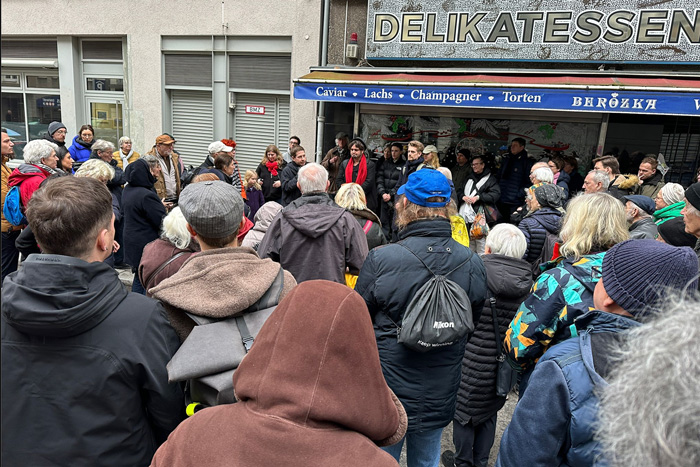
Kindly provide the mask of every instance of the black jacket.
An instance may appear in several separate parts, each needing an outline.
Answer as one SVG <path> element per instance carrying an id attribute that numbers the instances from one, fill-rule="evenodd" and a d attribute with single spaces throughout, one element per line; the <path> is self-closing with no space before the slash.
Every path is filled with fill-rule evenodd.
<path id="1" fill-rule="evenodd" d="M 363 230 L 368 221 L 372 223 L 369 227 L 369 229 L 366 233 L 366 237 L 369 251 L 376 247 L 388 243 L 383 231 L 381 222 L 375 213 L 368 209 L 361 210 L 363 211 L 350 210 L 350 211 L 363 229 Z"/>
<path id="2" fill-rule="evenodd" d="M 285 206 L 289 204 L 293 201 L 301 197 L 301 192 L 297 186 L 297 178 L 298 172 L 301 167 L 294 162 L 291 162 L 286 165 L 282 171 L 280 177 L 282 192 L 282 205 Z"/>
<path id="3" fill-rule="evenodd" d="M 48 134 L 45 134 L 43 139 L 55 144 L 58 146 L 58 150 L 56 152 L 57 157 L 58 156 L 60 162 L 62 160 L 69 151 L 68 152 L 68 148 L 65 144 L 65 141 L 63 142 L 56 141 L 52 136 L 47 133 Z M 60 164 L 59 167 L 60 169 Z"/>
<path id="4" fill-rule="evenodd" d="M 394 193 L 403 185 L 408 181 L 409 176 L 417 170 L 419 170 L 425 166 L 425 163 L 422 154 L 419 158 L 412 161 L 408 159 L 405 164 L 401 169 L 401 173 L 398 180 L 397 184 L 395 186 Z"/>
<path id="5" fill-rule="evenodd" d="M 357 280 L 356 290 L 365 300 L 372 318 L 383 372 L 387 383 L 404 405 L 409 419 L 408 432 L 415 432 L 440 428 L 448 425 L 454 415 L 456 396 L 461 374 L 461 365 L 468 335 L 458 343 L 421 353 L 412 350 L 397 341 L 397 327 L 391 322 L 401 323 L 408 304 L 420 287 L 432 276 L 414 255 L 399 245 L 389 244 L 370 251 Z M 448 277 L 462 287 L 470 298 L 474 323 L 478 322 L 486 292 L 486 274 L 482 260 L 468 249 L 452 239 L 450 221 L 443 218 L 415 220 L 399 233 L 400 240 L 414 252 L 437 274 L 445 274 L 467 259 L 467 263 Z"/>
<path id="6" fill-rule="evenodd" d="M 376 174 L 375 163 L 366 156 L 367 173 L 365 181 L 361 185 L 365 194 L 367 208 L 375 212 L 379 212 L 377 199 Z M 352 157 L 342 162 L 339 168 L 336 180 L 336 185 L 338 189 L 346 182 L 345 172 L 348 164 L 352 162 Z M 352 182 L 356 181 L 359 168 L 359 164 L 353 167 L 352 174 Z"/>
<path id="7" fill-rule="evenodd" d="M 276 188 L 272 186 L 275 181 L 280 181 L 280 177 L 286 165 L 283 161 L 277 171 L 277 175 L 273 176 L 265 164 L 262 163 L 258 165 L 256 172 L 259 178 L 263 179 L 262 187 L 263 195 L 265 202 L 274 201 L 278 202 L 282 196 L 282 186 Z"/>
<path id="8" fill-rule="evenodd" d="M 376 171 L 377 191 L 378 196 L 380 197 L 384 194 L 390 194 L 392 198 L 390 203 L 394 201 L 394 196 L 398 188 L 398 183 L 401 176 L 401 171 L 406 161 L 402 155 L 395 163 L 392 158 L 387 159 L 381 158 L 378 163 Z"/>
<path id="9" fill-rule="evenodd" d="M 126 262 L 131 265 L 134 272 L 137 270 L 145 245 L 158 238 L 163 218 L 166 214 L 166 209 L 154 189 L 155 178 L 150 172 L 148 163 L 141 158 L 126 166 L 126 179 L 128 184 L 124 189 L 122 197 L 122 209 L 124 220 L 124 244 Z"/>
<path id="10" fill-rule="evenodd" d="M 121 198 L 123 193 L 123 186 L 126 182 L 124 172 L 118 165 L 117 160 L 111 159 L 108 163 L 115 171 L 115 175 L 107 184 L 108 189 L 116 196 L 118 201 L 121 202 Z M 89 158 L 92 159 L 103 160 L 94 152 Z"/>
<path id="11" fill-rule="evenodd" d="M 533 165 L 533 161 L 528 158 L 527 150 L 523 149 L 518 155 L 514 155 L 509 152 L 502 156 L 499 176 L 500 176 L 501 197 L 500 202 L 506 204 L 515 205 L 519 205 L 523 203 L 525 198 L 525 194 L 523 190 L 531 185 L 529 178 L 530 170 Z"/>
<path id="12" fill-rule="evenodd" d="M 488 419 L 504 405 L 506 398 L 496 396 L 495 388 L 497 364 L 497 347 L 493 324 L 493 315 L 490 301 L 488 297 L 473 334 L 466 347 L 462 365 L 462 376 L 457 398 L 455 419 L 464 425 L 471 421 L 473 425 L 477 425 Z M 494 298 L 501 346 L 508 326 L 515 315 L 520 304 L 528 295 L 533 282 L 530 264 L 523 260 L 497 254 L 482 255 L 486 271 L 489 296 Z"/>
<path id="13" fill-rule="evenodd" d="M 531 263 L 538 259 L 542 251 L 545 241 L 547 232 L 557 235 L 561 228 L 561 223 L 563 214 L 559 211 L 550 207 L 543 207 L 529 214 L 520 221 L 518 227 L 525 235 L 527 242 L 527 249 L 523 259 Z"/>
<path id="14" fill-rule="evenodd" d="M 89 263 L 75 258 L 57 255 L 30 255 L 18 272 L 5 278 L 2 291 L 2 461 L 3 465 L 63 465 L 148 466 L 157 448 L 184 417 L 184 398 L 179 384 L 168 384 L 166 365 L 179 346 L 179 341 L 160 302 L 127 291 L 114 270 L 100 262 Z"/>
<path id="15" fill-rule="evenodd" d="M 466 195 L 472 196 L 474 195 L 466 193 L 466 188 L 468 184 L 475 188 L 480 180 L 489 174 L 489 177 L 486 181 L 480 188 L 476 189 L 476 193 L 479 197 L 479 200 L 473 206 L 473 208 L 476 212 L 480 206 L 495 206 L 500 199 L 501 189 L 498 181 L 494 174 L 488 168 L 484 168 L 484 171 L 478 175 L 472 172 L 467 178 L 463 187 L 462 190 L 457 192 L 458 200 L 460 205 L 464 203 L 462 197 Z M 468 183 L 471 179 L 472 184 Z"/>

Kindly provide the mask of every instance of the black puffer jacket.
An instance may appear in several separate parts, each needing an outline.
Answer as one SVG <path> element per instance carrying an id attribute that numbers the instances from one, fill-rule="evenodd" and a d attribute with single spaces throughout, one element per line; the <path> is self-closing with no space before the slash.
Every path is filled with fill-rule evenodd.
<path id="1" fill-rule="evenodd" d="M 280 181 L 280 177 L 286 164 L 284 161 L 281 161 L 276 175 L 273 176 L 272 174 L 265 164 L 262 163 L 258 165 L 256 172 L 259 178 L 263 179 L 262 189 L 265 202 L 273 201 L 278 202 L 282 196 L 282 186 L 277 187 L 273 187 L 274 182 Z"/>
<path id="2" fill-rule="evenodd" d="M 524 234 L 526 238 L 528 247 L 525 254 L 524 259 L 531 263 L 538 259 L 542 251 L 546 238 L 547 232 L 557 235 L 560 230 L 563 213 L 551 207 L 544 207 L 530 213 L 520 221 L 518 227 Z"/>
<path id="3" fill-rule="evenodd" d="M 408 304 L 420 287 L 432 276 L 414 255 L 400 245 L 390 244 L 371 250 L 357 279 L 356 290 L 365 300 L 372 318 L 383 372 L 387 383 L 404 405 L 409 419 L 408 432 L 412 433 L 440 428 L 449 424 L 453 417 L 461 373 L 461 365 L 468 336 L 458 343 L 422 353 L 410 349 L 397 341 L 397 330 L 394 323 L 401 323 Z M 486 293 L 486 275 L 482 259 L 452 239 L 450 222 L 444 217 L 414 221 L 399 233 L 400 240 L 424 261 L 435 274 L 446 274 L 467 259 L 467 263 L 448 277 L 462 287 L 470 298 L 474 323 L 478 323 Z"/>
<path id="4" fill-rule="evenodd" d="M 393 200 L 395 194 L 398 188 L 398 183 L 401 176 L 401 171 L 406 161 L 402 155 L 395 163 L 393 158 L 386 159 L 382 158 L 377 164 L 377 172 L 376 176 L 377 184 L 377 192 L 380 199 L 383 194 L 390 194 Z"/>
<path id="5" fill-rule="evenodd" d="M 293 201 L 301 197 L 301 192 L 297 186 L 297 178 L 298 172 L 301 167 L 294 162 L 290 162 L 285 166 L 280 175 L 282 194 L 282 205 L 284 206 L 288 205 Z"/>
<path id="6" fill-rule="evenodd" d="M 6 277 L 2 290 L 2 465 L 68 465 L 147 466 L 158 447 L 184 417 L 184 397 L 179 384 L 168 384 L 166 365 L 178 348 L 179 340 L 169 323 L 162 305 L 157 301 L 127 291 L 112 268 L 101 262 L 89 263 L 66 255 L 30 255 L 19 271 Z"/>
<path id="7" fill-rule="evenodd" d="M 124 189 L 122 197 L 122 210 L 124 218 L 124 244 L 126 262 L 132 266 L 132 271 L 136 272 L 140 262 L 144 247 L 149 243 L 159 237 L 162 220 L 166 213 L 166 209 L 154 189 L 155 177 L 151 174 L 148 163 L 141 158 L 126 166 L 126 179 L 128 184 Z"/>
<path id="8" fill-rule="evenodd" d="M 497 351 L 490 297 L 495 299 L 496 316 L 498 320 L 500 340 L 502 342 L 509 324 L 515 315 L 520 304 L 529 293 L 533 281 L 530 265 L 524 260 L 497 254 L 482 255 L 482 258 L 486 269 L 489 294 L 474 332 L 466 347 L 462 367 L 462 377 L 457 397 L 457 405 L 455 419 L 464 425 L 471 421 L 473 425 L 478 425 L 489 418 L 505 404 L 505 397 L 496 397 L 495 384 L 497 366 Z"/>

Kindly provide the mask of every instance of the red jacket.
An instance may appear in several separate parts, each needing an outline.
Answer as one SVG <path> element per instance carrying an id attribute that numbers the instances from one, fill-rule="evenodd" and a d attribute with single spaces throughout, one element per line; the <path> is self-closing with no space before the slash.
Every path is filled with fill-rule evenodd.
<path id="1" fill-rule="evenodd" d="M 42 182 L 51 175 L 49 172 L 33 164 L 22 164 L 11 173 L 8 180 L 8 185 L 10 188 L 16 185 L 20 185 L 20 195 L 23 208 L 26 209 L 29 201 Z"/>

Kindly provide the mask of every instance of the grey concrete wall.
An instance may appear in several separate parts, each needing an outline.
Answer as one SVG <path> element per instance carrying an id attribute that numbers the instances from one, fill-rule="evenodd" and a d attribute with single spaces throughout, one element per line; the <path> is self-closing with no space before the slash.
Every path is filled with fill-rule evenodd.
<path id="1" fill-rule="evenodd" d="M 3 1 L 1 31 L 4 38 L 42 36 L 127 36 L 126 76 L 128 83 L 125 111 L 128 126 L 124 131 L 141 141 L 152 141 L 163 129 L 163 107 L 160 36 L 192 35 L 197 36 L 217 35 L 246 36 L 289 36 L 292 41 L 292 79 L 308 73 L 309 67 L 318 65 L 322 1 L 317 0 L 294 0 L 282 2 L 277 0 L 257 0 L 253 2 L 238 0 L 223 0 L 223 23 L 228 23 L 228 29 L 222 28 L 222 2 L 218 0 L 172 0 L 165 2 L 150 0 L 123 0 L 116 2 L 95 2 L 87 0 L 22 0 Z M 296 101 L 291 98 L 291 134 L 298 134 L 308 148 L 315 139 L 315 103 L 311 101 Z"/>

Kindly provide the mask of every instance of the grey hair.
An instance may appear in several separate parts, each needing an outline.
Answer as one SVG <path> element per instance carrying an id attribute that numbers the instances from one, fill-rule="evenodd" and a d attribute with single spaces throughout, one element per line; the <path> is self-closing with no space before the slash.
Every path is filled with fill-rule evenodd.
<path id="1" fill-rule="evenodd" d="M 328 172 L 323 166 L 317 163 L 307 163 L 299 169 L 297 177 L 301 193 L 325 192 L 328 179 Z"/>
<path id="2" fill-rule="evenodd" d="M 596 183 L 601 183 L 603 190 L 607 190 L 610 184 L 609 176 L 607 172 L 602 170 L 592 170 L 588 173 L 592 176 L 593 181 Z"/>
<path id="3" fill-rule="evenodd" d="M 81 177 L 85 177 L 94 178 L 100 180 L 109 181 L 113 179 L 115 175 L 115 169 L 100 159 L 89 159 L 83 163 L 76 172 L 74 176 Z"/>
<path id="4" fill-rule="evenodd" d="M 627 201 L 634 210 L 635 208 L 638 212 L 637 217 L 644 219 L 645 218 L 649 218 L 652 216 L 649 214 L 644 210 L 636 204 L 630 201 Z"/>
<path id="5" fill-rule="evenodd" d="M 661 466 L 692 467 L 700 465 L 700 400 L 697 396 L 697 381 L 700 381 L 700 361 L 696 354 L 697 344 L 700 340 L 700 327 L 694 325 L 700 318 L 700 302 L 688 300 L 674 300 L 666 312 L 655 316 L 653 320 L 630 331 L 624 345 L 614 356 L 616 364 L 608 377 L 609 385 L 603 389 L 600 397 L 598 437 L 605 455 L 611 466 Z"/>
<path id="6" fill-rule="evenodd" d="M 118 146 L 121 148 L 122 145 L 128 142 L 132 142 L 131 138 L 128 136 L 122 136 L 118 141 Z"/>
<path id="7" fill-rule="evenodd" d="M 490 249 L 491 253 L 504 255 L 509 257 L 518 258 L 522 258 L 526 252 L 527 246 L 527 241 L 522 231 L 512 224 L 502 223 L 492 228 L 486 239 L 485 245 Z"/>
<path id="8" fill-rule="evenodd" d="M 435 170 L 437 170 L 443 174 L 448 180 L 452 180 L 452 174 L 449 168 L 445 167 L 440 167 Z"/>
<path id="9" fill-rule="evenodd" d="M 23 153 L 24 162 L 28 164 L 40 164 L 42 159 L 50 158 L 52 151 L 57 152 L 59 147 L 55 144 L 46 140 L 41 139 L 39 140 L 32 140 L 25 145 Z"/>
<path id="10" fill-rule="evenodd" d="M 95 155 L 99 151 L 108 151 L 113 153 L 115 150 L 114 144 L 109 141 L 101 139 L 96 139 L 92 146 L 92 150 Z"/>
<path id="11" fill-rule="evenodd" d="M 179 249 L 186 249 L 189 245 L 191 241 L 191 235 L 187 228 L 187 222 L 179 207 L 175 207 L 170 212 L 163 220 L 162 226 L 161 239 L 167 241 Z"/>
<path id="12" fill-rule="evenodd" d="M 152 154 L 147 154 L 143 156 L 140 158 L 147 162 L 150 168 L 152 168 L 156 167 L 159 163 L 157 158 Z"/>
<path id="13" fill-rule="evenodd" d="M 683 201 L 685 196 L 685 191 L 682 185 L 675 183 L 667 183 L 660 189 L 660 194 L 663 200 L 666 204 L 671 205 Z"/>
<path id="14" fill-rule="evenodd" d="M 554 176 L 552 170 L 548 167 L 540 167 L 531 172 L 535 179 L 542 183 L 553 183 L 553 178 Z"/>
<path id="15" fill-rule="evenodd" d="M 688 214 L 691 214 L 700 217 L 700 210 L 696 209 L 690 202 L 685 199 L 685 209 Z"/>

